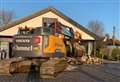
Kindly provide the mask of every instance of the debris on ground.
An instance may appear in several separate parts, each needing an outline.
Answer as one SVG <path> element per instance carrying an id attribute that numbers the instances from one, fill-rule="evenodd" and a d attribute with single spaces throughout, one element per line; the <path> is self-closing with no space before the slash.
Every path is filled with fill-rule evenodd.
<path id="1" fill-rule="evenodd" d="M 68 57 L 67 59 L 67 63 L 72 65 L 75 64 L 102 64 L 103 63 L 102 59 L 95 57 L 81 56 L 83 57 L 73 58 Z"/>
<path id="2" fill-rule="evenodd" d="M 83 57 L 82 56 L 80 60 L 82 64 L 102 64 L 103 63 L 102 59 L 95 57 L 89 57 L 85 56 L 87 57 L 84 56 Z"/>
<path id="3" fill-rule="evenodd" d="M 68 65 L 66 69 L 63 71 L 73 71 L 79 68 L 77 66 L 69 65 Z"/>
<path id="4" fill-rule="evenodd" d="M 77 60 L 75 58 L 69 57 L 67 59 L 67 63 L 72 65 L 77 63 Z"/>

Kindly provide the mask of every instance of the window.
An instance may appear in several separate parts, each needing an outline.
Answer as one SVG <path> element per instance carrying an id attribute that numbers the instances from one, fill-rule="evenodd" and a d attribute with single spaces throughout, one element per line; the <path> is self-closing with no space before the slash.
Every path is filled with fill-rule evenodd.
<path id="1" fill-rule="evenodd" d="M 47 27 L 52 28 L 54 34 L 55 33 L 61 33 L 61 29 L 60 22 L 58 22 L 57 18 L 43 18 L 43 27 Z"/>
<path id="2" fill-rule="evenodd" d="M 43 18 L 43 26 L 46 27 L 54 26 L 57 21 L 57 19 L 55 18 Z"/>

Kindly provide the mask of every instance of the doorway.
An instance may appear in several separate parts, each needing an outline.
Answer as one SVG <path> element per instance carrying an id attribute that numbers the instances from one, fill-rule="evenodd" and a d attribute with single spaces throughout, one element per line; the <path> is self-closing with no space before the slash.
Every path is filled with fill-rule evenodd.
<path id="1" fill-rule="evenodd" d="M 9 58 L 13 57 L 12 54 L 12 43 L 10 41 L 9 46 Z"/>

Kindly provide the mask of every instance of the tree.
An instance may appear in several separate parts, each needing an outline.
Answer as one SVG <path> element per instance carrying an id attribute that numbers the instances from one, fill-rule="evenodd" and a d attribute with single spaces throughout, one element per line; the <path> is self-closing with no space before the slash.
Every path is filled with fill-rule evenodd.
<path id="1" fill-rule="evenodd" d="M 90 21 L 88 24 L 88 29 L 92 32 L 101 37 L 104 36 L 104 30 L 103 23 L 97 20 L 95 21 Z"/>
<path id="2" fill-rule="evenodd" d="M 8 11 L 0 10 L 0 26 L 2 26 L 9 23 L 10 22 L 11 22 L 14 17 L 14 12 L 12 11 Z"/>

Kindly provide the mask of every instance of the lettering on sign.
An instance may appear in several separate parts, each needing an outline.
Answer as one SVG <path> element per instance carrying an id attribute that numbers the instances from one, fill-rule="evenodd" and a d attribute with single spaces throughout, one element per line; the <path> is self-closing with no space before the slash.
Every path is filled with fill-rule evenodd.
<path id="1" fill-rule="evenodd" d="M 32 46 L 16 46 L 16 50 L 20 50 L 27 51 L 32 51 Z"/>
<path id="2" fill-rule="evenodd" d="M 15 42 L 20 43 L 30 43 L 30 40 L 28 39 L 16 39 Z"/>

